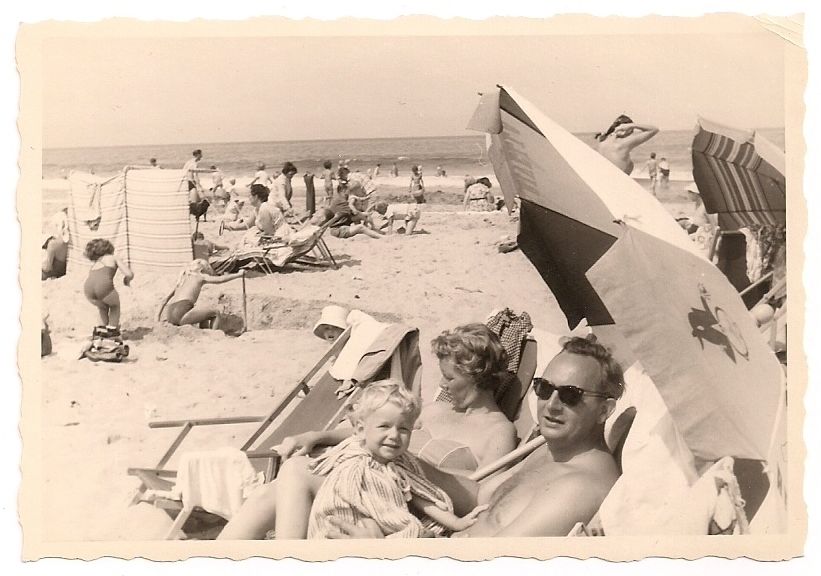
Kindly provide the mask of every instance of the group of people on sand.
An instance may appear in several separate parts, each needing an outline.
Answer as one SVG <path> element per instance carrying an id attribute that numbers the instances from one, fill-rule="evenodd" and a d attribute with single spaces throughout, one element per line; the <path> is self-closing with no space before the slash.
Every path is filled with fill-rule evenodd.
<path id="1" fill-rule="evenodd" d="M 594 337 L 567 339 L 540 377 L 534 380 L 539 432 L 548 442 L 514 467 L 479 484 L 467 475 L 511 452 L 517 444 L 516 429 L 494 400 L 506 374 L 507 353 L 498 336 L 483 324 L 468 324 L 442 333 L 431 342 L 442 375 L 440 386 L 452 399 L 424 404 L 401 381 L 389 380 L 371 383 L 363 392 L 349 415 L 351 426 L 287 437 L 276 449 L 284 461 L 275 480 L 255 490 L 221 532 L 220 539 L 262 539 L 273 529 L 276 538 L 394 538 L 447 536 L 565 536 L 577 522 L 586 522 L 594 515 L 619 475 L 618 468 L 604 441 L 604 424 L 623 391 L 623 369 Z M 461 469 L 443 469 L 441 455 L 455 444 L 463 446 L 472 456 Z M 332 338 L 343 332 L 343 322 L 314 332 Z M 319 446 L 331 447 L 317 455 Z"/>

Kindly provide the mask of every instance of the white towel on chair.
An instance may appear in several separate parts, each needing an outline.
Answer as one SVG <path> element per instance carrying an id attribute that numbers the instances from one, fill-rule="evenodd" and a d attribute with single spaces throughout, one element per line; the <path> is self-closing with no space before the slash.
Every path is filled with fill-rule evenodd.
<path id="1" fill-rule="evenodd" d="M 358 310 L 352 310 L 345 321 L 351 328 L 351 335 L 333 365 L 329 370 L 330 375 L 337 380 L 348 380 L 352 378 L 363 356 L 370 346 L 382 333 L 389 325 L 380 322 L 367 314 Z"/>
<path id="2" fill-rule="evenodd" d="M 180 494 L 184 508 L 190 509 L 198 506 L 207 511 L 228 519 L 239 509 L 249 492 L 263 482 L 262 473 L 256 472 L 244 452 L 238 449 L 226 447 L 214 450 L 186 452 L 181 456 L 175 491 Z"/>

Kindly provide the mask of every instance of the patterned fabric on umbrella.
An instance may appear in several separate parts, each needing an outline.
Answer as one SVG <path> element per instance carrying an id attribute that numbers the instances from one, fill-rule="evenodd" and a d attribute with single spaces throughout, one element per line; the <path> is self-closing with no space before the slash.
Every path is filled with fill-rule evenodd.
<path id="1" fill-rule="evenodd" d="M 735 230 L 739 228 L 769 225 L 782 225 L 786 223 L 786 193 L 784 152 L 758 133 L 741 131 L 723 126 L 700 118 L 692 146 L 693 175 L 708 213 L 718 214 L 720 227 L 724 230 Z"/>

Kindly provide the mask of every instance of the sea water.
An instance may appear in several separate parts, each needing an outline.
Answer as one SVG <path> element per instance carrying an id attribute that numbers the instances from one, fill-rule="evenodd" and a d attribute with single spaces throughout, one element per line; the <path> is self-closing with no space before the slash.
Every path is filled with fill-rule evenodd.
<path id="1" fill-rule="evenodd" d="M 353 169 L 368 170 L 381 163 L 380 172 L 385 176 L 395 162 L 401 176 L 409 176 L 411 165 L 421 164 L 426 175 L 434 175 L 437 166 L 441 166 L 450 176 L 470 174 L 476 176 L 492 173 L 485 149 L 483 134 L 445 137 L 390 138 L 253 142 L 201 143 L 97 147 L 56 148 L 43 150 L 43 179 L 65 178 L 71 170 L 92 171 L 102 176 L 114 175 L 127 165 L 146 165 L 152 157 L 164 168 L 181 168 L 195 149 L 202 149 L 204 155 L 200 167 L 207 168 L 215 164 L 227 175 L 241 176 L 254 174 L 258 162 L 265 163 L 269 172 L 277 171 L 285 161 L 294 162 L 300 172 L 321 173 L 324 160 L 331 160 L 335 167 L 340 159 L 347 160 Z M 633 175 L 640 176 L 649 154 L 655 152 L 658 159 L 666 157 L 674 174 L 690 174 L 692 170 L 690 151 L 693 131 L 662 131 L 650 141 L 634 150 L 633 157 L 636 166 Z M 784 130 L 762 130 L 765 135 L 783 148 Z M 583 141 L 593 146 L 595 142 L 592 133 L 575 134 Z"/>

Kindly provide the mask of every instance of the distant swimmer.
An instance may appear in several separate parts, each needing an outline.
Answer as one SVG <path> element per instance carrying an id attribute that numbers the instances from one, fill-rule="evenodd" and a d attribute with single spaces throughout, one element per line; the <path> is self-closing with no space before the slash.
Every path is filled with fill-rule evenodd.
<path id="1" fill-rule="evenodd" d="M 600 154 L 609 160 L 628 175 L 632 172 L 634 165 L 630 155 L 632 150 L 638 146 L 648 141 L 658 133 L 658 129 L 654 126 L 635 124 L 627 115 L 620 115 L 605 132 L 596 134 L 597 148 Z"/>

